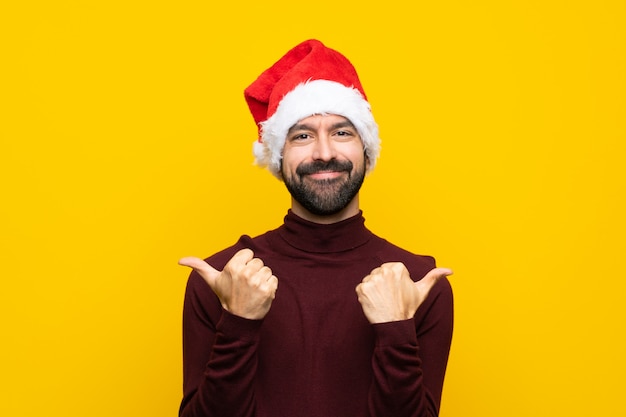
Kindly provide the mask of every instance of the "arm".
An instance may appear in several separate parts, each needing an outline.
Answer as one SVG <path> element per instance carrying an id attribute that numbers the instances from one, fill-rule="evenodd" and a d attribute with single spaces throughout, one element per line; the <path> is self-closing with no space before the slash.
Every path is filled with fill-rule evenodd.
<path id="1" fill-rule="evenodd" d="M 202 260 L 195 258 L 184 258 L 179 263 L 193 268 L 186 292 L 183 319 L 184 396 L 179 413 L 181 417 L 252 417 L 255 413 L 254 381 L 256 373 L 258 337 L 262 320 L 269 309 L 275 294 L 277 281 L 268 268 L 247 249 L 236 253 L 220 273 Z"/>
<path id="2" fill-rule="evenodd" d="M 386 264 L 374 270 L 356 289 L 365 314 L 374 327 L 376 343 L 372 360 L 373 380 L 368 399 L 370 416 L 425 417 L 437 416 L 452 332 L 452 298 L 448 281 L 442 278 L 452 272 L 445 269 L 437 268 L 428 273 L 421 281 L 413 282 L 402 264 Z"/>

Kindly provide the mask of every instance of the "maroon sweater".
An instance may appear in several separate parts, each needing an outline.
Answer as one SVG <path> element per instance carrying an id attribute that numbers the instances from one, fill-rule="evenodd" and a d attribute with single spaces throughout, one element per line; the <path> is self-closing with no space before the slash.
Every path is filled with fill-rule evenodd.
<path id="1" fill-rule="evenodd" d="M 250 320 L 235 316 L 222 309 L 219 300 L 201 277 L 193 271 L 188 281 L 183 312 L 184 394 L 180 409 L 180 417 L 398 417 L 437 416 L 452 334 L 453 311 L 452 292 L 447 279 L 439 280 L 413 319 L 372 325 L 366 320 L 354 289 L 370 271 L 385 262 L 402 261 L 414 279 L 419 279 L 435 266 L 434 258 L 412 254 L 376 236 L 366 228 L 361 214 L 336 224 L 322 225 L 303 220 L 290 211 L 281 227 L 257 237 L 242 236 L 235 245 L 206 260 L 220 271 L 237 250 L 249 248 L 272 269 L 279 281 L 276 297 L 268 314 L 263 320 Z"/>

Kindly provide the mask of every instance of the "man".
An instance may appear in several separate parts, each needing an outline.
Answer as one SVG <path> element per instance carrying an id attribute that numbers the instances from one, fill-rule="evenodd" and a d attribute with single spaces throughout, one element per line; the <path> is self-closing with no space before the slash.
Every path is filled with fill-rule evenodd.
<path id="1" fill-rule="evenodd" d="M 435 268 L 434 258 L 414 255 L 374 235 L 365 227 L 357 193 L 367 173 L 374 167 L 379 151 L 378 129 L 355 69 L 344 56 L 315 40 L 308 40 L 293 48 L 245 90 L 246 100 L 259 129 L 259 138 L 254 147 L 256 162 L 284 181 L 293 201 L 282 226 L 255 238 L 243 235 L 235 245 L 206 259 L 184 258 L 178 262 L 193 269 L 188 282 L 183 315 L 184 393 L 179 416 L 212 417 L 410 417 L 437 416 L 452 334 L 452 293 L 447 278 L 449 269 Z"/>

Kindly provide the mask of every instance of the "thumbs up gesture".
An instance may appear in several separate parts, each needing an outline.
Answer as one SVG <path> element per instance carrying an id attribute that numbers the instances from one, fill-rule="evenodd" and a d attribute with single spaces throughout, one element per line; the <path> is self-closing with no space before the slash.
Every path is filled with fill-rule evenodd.
<path id="1" fill-rule="evenodd" d="M 452 274 L 452 270 L 445 268 L 435 268 L 428 272 L 420 281 L 414 282 L 404 264 L 397 262 L 383 264 L 366 276 L 356 288 L 357 295 L 367 319 L 371 323 L 379 323 L 404 320 L 413 318 L 418 308 L 426 298 L 430 290 L 439 279 Z"/>
<path id="2" fill-rule="evenodd" d="M 249 249 L 242 249 L 231 258 L 221 272 L 217 270 L 203 260 L 195 257 L 186 257 L 179 260 L 180 265 L 191 267 L 203 278 L 218 297 L 224 309 L 235 315 L 249 319 L 263 319 L 268 312 L 274 299 L 278 284 L 278 280 L 269 267 L 265 266 L 262 260 L 254 257 L 253 251 Z"/>

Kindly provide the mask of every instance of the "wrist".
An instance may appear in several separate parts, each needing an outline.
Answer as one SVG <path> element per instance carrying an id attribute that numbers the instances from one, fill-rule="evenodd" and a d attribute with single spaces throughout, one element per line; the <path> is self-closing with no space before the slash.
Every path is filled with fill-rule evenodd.
<path id="1" fill-rule="evenodd" d="M 217 324 L 216 330 L 228 338 L 251 340 L 257 340 L 260 330 L 263 321 L 259 319 L 250 319 L 233 314 L 227 310 L 222 310 L 222 314 Z"/>
<path id="2" fill-rule="evenodd" d="M 376 344 L 378 346 L 382 346 L 408 344 L 417 345 L 417 336 L 414 321 L 413 319 L 408 319 L 404 320 L 392 321 L 373 324 Z"/>

